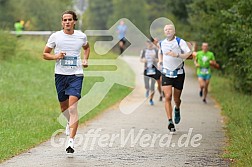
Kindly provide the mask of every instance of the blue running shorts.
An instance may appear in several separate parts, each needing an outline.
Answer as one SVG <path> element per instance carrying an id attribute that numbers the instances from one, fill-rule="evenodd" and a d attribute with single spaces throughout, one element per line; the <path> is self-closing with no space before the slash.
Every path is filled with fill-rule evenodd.
<path id="1" fill-rule="evenodd" d="M 65 100 L 69 99 L 69 96 L 74 96 L 78 98 L 79 100 L 81 97 L 82 84 L 83 82 L 84 76 L 82 75 L 67 75 L 55 74 L 55 84 L 58 96 L 58 100 L 61 102 L 65 101 Z"/>
<path id="2" fill-rule="evenodd" d="M 202 75 L 200 74 L 199 73 L 198 78 L 202 78 L 204 80 L 210 80 L 211 76 L 211 74 Z"/>

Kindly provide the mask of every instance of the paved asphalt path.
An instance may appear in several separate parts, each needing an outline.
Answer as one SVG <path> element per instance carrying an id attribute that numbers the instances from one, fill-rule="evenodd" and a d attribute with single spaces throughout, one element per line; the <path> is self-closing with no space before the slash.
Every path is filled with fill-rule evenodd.
<path id="1" fill-rule="evenodd" d="M 182 118 L 180 124 L 176 125 L 176 132 L 172 134 L 167 130 L 167 120 L 164 108 L 164 102 L 158 101 L 159 97 L 158 93 L 155 94 L 154 101 L 154 106 L 150 106 L 148 100 L 144 97 L 145 93 L 143 81 L 143 64 L 139 63 L 139 57 L 127 56 L 122 57 L 132 68 L 136 75 L 136 87 L 134 93 L 120 104 L 113 106 L 92 120 L 86 123 L 79 128 L 75 142 L 76 144 L 74 157 L 70 158 L 65 155 L 65 146 L 66 136 L 63 134 L 57 135 L 56 137 L 2 163 L 0 166 L 16 166 L 30 167 L 69 166 L 81 167 L 90 166 L 113 166 L 117 167 L 122 166 L 127 166 L 170 167 L 176 166 L 180 167 L 213 166 L 229 166 L 229 163 L 221 158 L 226 139 L 223 128 L 222 118 L 220 114 L 220 110 L 212 98 L 208 97 L 208 103 L 204 104 L 198 94 L 199 89 L 196 77 L 194 75 L 194 69 L 186 68 L 186 79 L 182 99 L 181 112 Z M 137 106 L 134 112 L 126 114 L 119 109 L 130 105 L 137 101 Z"/>

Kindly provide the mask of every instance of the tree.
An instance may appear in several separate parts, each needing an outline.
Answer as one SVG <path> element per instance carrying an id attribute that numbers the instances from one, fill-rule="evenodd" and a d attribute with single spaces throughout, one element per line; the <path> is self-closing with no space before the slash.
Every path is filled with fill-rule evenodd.
<path id="1" fill-rule="evenodd" d="M 252 69 L 251 48 L 252 16 L 250 7 L 252 3 L 252 0 L 237 0 L 233 1 L 225 0 L 221 1 L 215 0 L 208 1 L 200 0 L 193 0 L 192 4 L 188 6 L 189 12 L 189 21 L 193 28 L 195 36 L 198 41 L 205 41 L 209 42 L 212 49 L 216 54 L 217 60 L 222 60 L 227 73 L 229 77 L 234 79 L 234 87 L 247 93 L 252 93 Z"/>
<path id="2" fill-rule="evenodd" d="M 200 0 L 195 0 L 191 3 L 193 4 L 188 5 L 189 17 L 189 22 L 191 26 L 192 24 L 192 32 L 196 41 L 200 42 L 207 42 L 210 44 L 211 50 L 215 52 L 216 54 L 217 60 L 221 60 L 223 62 L 227 63 L 230 55 L 230 50 L 233 39 L 229 37 L 225 34 L 225 30 L 224 27 L 225 23 L 229 22 L 229 20 L 226 20 L 225 17 L 220 17 L 222 16 L 222 12 L 230 8 L 232 5 L 229 0 L 225 0 L 221 1 L 215 0 L 208 1 Z"/>
<path id="3" fill-rule="evenodd" d="M 178 20 L 184 24 L 188 24 L 187 20 L 188 18 L 188 13 L 186 5 L 190 4 L 193 1 L 191 0 L 180 0 L 172 1 L 174 0 L 169 0 L 167 1 L 166 2 L 167 10 L 171 12 Z"/>
<path id="4" fill-rule="evenodd" d="M 147 0 L 148 8 L 148 12 L 149 24 L 150 24 L 156 19 L 160 17 L 164 17 L 169 19 L 175 24 L 177 32 L 176 35 L 180 36 L 187 40 L 194 40 L 194 37 L 191 32 L 190 26 L 187 20 L 188 20 L 188 13 L 187 8 L 186 6 L 191 3 L 192 0 L 175 0 L 177 1 L 169 0 Z"/>
<path id="5" fill-rule="evenodd" d="M 227 19 L 231 21 L 231 22 L 225 24 L 226 30 L 226 34 L 231 37 L 235 39 L 232 45 L 232 52 L 234 53 L 230 60 L 230 64 L 233 68 L 234 78 L 235 84 L 234 84 L 236 88 L 243 91 L 243 92 L 251 94 L 252 92 L 252 61 L 251 56 L 252 50 L 251 46 L 252 42 L 252 16 L 250 7 L 252 4 L 252 0 L 241 0 L 243 1 L 238 1 L 227 11 L 223 12 L 223 16 Z"/>
<path id="6" fill-rule="evenodd" d="M 167 1 L 161 0 L 147 0 L 147 4 L 148 16 L 148 20 L 151 21 L 151 22 L 160 17 L 166 17 L 169 12 L 167 6 L 168 5 L 164 5 L 168 2 Z"/>
<path id="7" fill-rule="evenodd" d="M 72 1 L 63 0 L 65 1 L 57 0 L 46 0 L 40 1 L 36 0 L 32 1 L 26 0 L 19 0 L 18 2 L 15 0 L 2 0 L 0 1 L 1 7 L 1 16 L 2 20 L 1 20 L 5 26 L 5 28 L 12 29 L 13 29 L 13 25 L 16 20 L 19 20 L 30 21 L 30 29 L 35 30 L 56 30 L 61 29 L 60 22 L 61 13 L 65 10 L 67 9 L 71 9 L 72 7 Z"/>
<path id="8" fill-rule="evenodd" d="M 91 0 L 93 1 L 89 1 L 89 6 L 87 10 L 84 14 L 84 27 L 85 31 L 87 29 L 93 30 L 96 29 L 101 30 L 105 30 L 109 28 L 108 26 L 107 28 L 107 23 L 109 19 L 113 13 L 113 5 L 112 0 L 105 0 L 107 1 L 99 0 Z"/>
<path id="9" fill-rule="evenodd" d="M 148 12 L 145 0 L 137 0 L 139 1 L 131 0 L 126 1 L 122 0 L 113 0 L 113 4 L 114 8 L 113 15 L 112 14 L 108 22 L 108 24 L 109 28 L 111 26 L 120 19 L 122 18 L 126 18 L 130 20 L 134 25 L 138 27 L 138 29 L 142 31 L 143 33 L 148 34 L 148 28 L 149 30 L 148 21 Z"/>
<path id="10" fill-rule="evenodd" d="M 16 21 L 14 17 L 12 16 L 11 11 L 13 11 L 11 4 L 10 6 L 10 1 L 8 0 L 0 0 L 0 18 L 1 22 L 0 25 L 0 29 L 12 29 L 14 28 L 13 25 L 15 21 Z M 11 23 L 10 21 L 11 19 Z"/>

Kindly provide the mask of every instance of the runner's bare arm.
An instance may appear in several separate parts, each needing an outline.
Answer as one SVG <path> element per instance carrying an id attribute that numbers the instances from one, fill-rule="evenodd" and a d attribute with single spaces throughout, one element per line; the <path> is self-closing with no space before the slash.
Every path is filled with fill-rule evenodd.
<path id="1" fill-rule="evenodd" d="M 88 67 L 88 62 L 90 51 L 89 43 L 87 43 L 84 47 L 83 45 L 84 53 L 84 57 L 82 63 L 82 64 L 84 68 Z"/>
<path id="2" fill-rule="evenodd" d="M 162 66 L 163 62 L 163 53 L 162 55 L 161 50 L 159 50 L 158 57 L 158 68 L 160 68 Z"/>
<path id="3" fill-rule="evenodd" d="M 65 54 L 65 52 L 59 52 L 61 53 L 54 55 L 55 54 L 51 54 L 52 48 L 50 48 L 46 46 L 45 47 L 43 53 L 43 58 L 46 60 L 56 60 L 64 58 Z"/>
<path id="4" fill-rule="evenodd" d="M 145 63 L 148 61 L 144 58 L 140 58 L 140 62 Z"/>
<path id="5" fill-rule="evenodd" d="M 190 52 L 185 53 L 181 54 L 177 54 L 171 51 L 168 52 L 164 55 L 169 55 L 175 57 L 185 59 L 193 59 L 192 44 L 190 42 L 186 42 L 187 45 L 190 50 Z"/>
<path id="6" fill-rule="evenodd" d="M 147 62 L 146 58 L 144 56 L 144 50 L 141 50 L 140 57 L 140 62 L 145 63 Z"/>
<path id="7" fill-rule="evenodd" d="M 168 52 L 164 55 L 176 57 L 178 58 L 187 59 L 192 55 L 192 51 L 182 54 L 178 54 L 174 52 L 170 51 Z"/>
<path id="8" fill-rule="evenodd" d="M 190 42 L 186 42 L 188 47 L 189 47 L 191 51 L 191 55 L 186 58 L 188 59 L 193 59 L 193 53 L 192 49 L 193 51 L 193 46 Z"/>
<path id="9" fill-rule="evenodd" d="M 199 63 L 198 65 L 196 54 L 194 60 L 194 64 L 196 67 L 200 67 Z"/>
<path id="10" fill-rule="evenodd" d="M 221 68 L 220 67 L 220 66 L 215 60 L 211 60 L 210 63 L 211 66 L 217 69 Z"/>

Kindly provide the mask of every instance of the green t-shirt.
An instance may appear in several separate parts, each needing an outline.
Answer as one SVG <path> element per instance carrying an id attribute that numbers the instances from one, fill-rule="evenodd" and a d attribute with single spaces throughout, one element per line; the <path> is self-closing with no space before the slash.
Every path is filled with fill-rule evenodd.
<path id="1" fill-rule="evenodd" d="M 20 22 L 16 22 L 14 25 L 14 26 L 16 33 L 17 37 L 20 37 L 21 35 L 21 31 L 22 33 L 23 28 L 22 24 Z"/>
<path id="2" fill-rule="evenodd" d="M 196 57 L 197 63 L 201 66 L 197 68 L 197 75 L 204 75 L 211 74 L 210 62 L 211 60 L 215 60 L 214 54 L 213 53 L 209 51 L 205 52 L 201 51 L 198 51 L 196 55 Z"/>
<path id="3" fill-rule="evenodd" d="M 22 31 L 23 27 L 21 23 L 20 22 L 16 22 L 14 25 L 15 31 L 20 32 Z"/>

